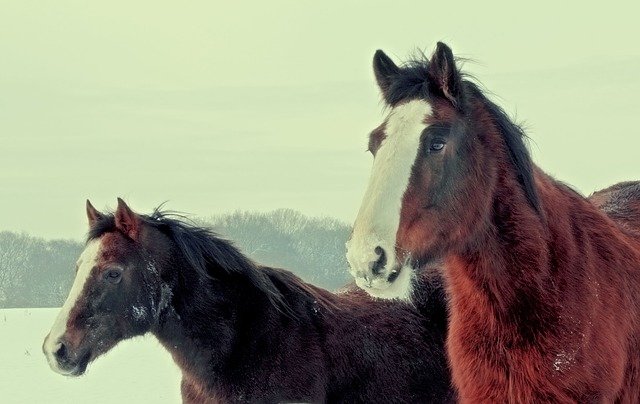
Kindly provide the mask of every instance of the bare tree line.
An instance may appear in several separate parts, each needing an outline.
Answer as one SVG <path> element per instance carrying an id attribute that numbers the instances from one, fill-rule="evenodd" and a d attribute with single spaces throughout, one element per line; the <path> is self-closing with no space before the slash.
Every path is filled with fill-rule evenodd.
<path id="1" fill-rule="evenodd" d="M 282 209 L 266 213 L 242 212 L 213 216 L 197 222 L 212 226 L 221 236 L 233 241 L 244 252 L 260 263 L 289 269 L 311 283 L 330 289 L 336 289 L 347 282 L 345 243 L 350 230 L 349 226 L 333 218 L 311 218 L 291 209 Z M 48 240 L 21 233 L 2 231 L 0 235 L 0 308 L 19 307 L 55 307 L 61 305 L 72 283 L 74 274 L 74 263 L 83 247 L 81 242 L 70 240 Z"/>

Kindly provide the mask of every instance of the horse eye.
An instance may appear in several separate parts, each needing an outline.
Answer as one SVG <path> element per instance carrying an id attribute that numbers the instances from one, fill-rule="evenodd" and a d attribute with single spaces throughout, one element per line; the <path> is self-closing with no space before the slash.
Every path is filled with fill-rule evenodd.
<path id="1" fill-rule="evenodd" d="M 104 275 L 104 279 L 112 283 L 119 283 L 121 280 L 122 271 L 121 269 L 113 268 L 115 269 L 110 269 L 106 271 Z"/>
<path id="2" fill-rule="evenodd" d="M 445 144 L 444 142 L 440 141 L 435 141 L 431 143 L 429 147 L 429 151 L 436 152 L 440 151 L 444 148 Z"/>

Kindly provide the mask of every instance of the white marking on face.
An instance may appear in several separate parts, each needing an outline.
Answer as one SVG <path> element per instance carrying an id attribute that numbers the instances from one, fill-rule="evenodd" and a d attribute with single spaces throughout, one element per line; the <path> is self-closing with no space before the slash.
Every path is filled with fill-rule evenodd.
<path id="1" fill-rule="evenodd" d="M 381 143 L 376 153 L 368 187 L 363 198 L 362 204 L 354 224 L 352 236 L 347 243 L 347 259 L 350 265 L 350 271 L 356 280 L 357 284 L 372 295 L 387 298 L 408 298 L 411 293 L 411 268 L 403 267 L 397 279 L 390 284 L 387 280 L 396 265 L 395 245 L 400 218 L 403 197 L 408 187 L 412 168 L 416 160 L 420 145 L 421 134 L 428 125 L 423 121 L 432 111 L 430 105 L 425 100 L 413 100 L 393 108 L 387 119 L 385 129 L 386 137 Z M 386 267 L 381 270 L 379 274 L 373 274 L 370 268 L 371 263 L 376 261 L 379 256 L 375 251 L 377 246 L 382 247 L 386 254 Z"/>
<path id="2" fill-rule="evenodd" d="M 60 346 L 59 342 L 66 332 L 69 316 L 81 294 L 90 275 L 94 266 L 96 265 L 101 249 L 101 243 L 100 239 L 95 239 L 88 242 L 85 248 L 77 262 L 78 267 L 75 279 L 69 294 L 58 315 L 44 344 L 44 350 L 50 366 L 55 371 L 59 373 L 64 373 L 58 366 L 54 354 Z"/>

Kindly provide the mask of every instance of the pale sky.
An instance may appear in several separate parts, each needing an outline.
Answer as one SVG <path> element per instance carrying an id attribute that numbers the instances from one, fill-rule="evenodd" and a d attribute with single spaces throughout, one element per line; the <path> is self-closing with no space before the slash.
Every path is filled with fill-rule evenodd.
<path id="1" fill-rule="evenodd" d="M 165 200 L 169 208 L 203 216 L 243 209 L 261 211 L 287 207 L 312 215 L 327 215 L 353 222 L 368 178 L 372 157 L 365 152 L 367 133 L 382 121 L 382 108 L 370 65 L 374 50 L 381 48 L 398 61 L 420 48 L 430 53 L 439 39 L 448 43 L 457 54 L 477 61 L 467 65 L 508 111 L 527 123 L 535 159 L 544 169 L 586 193 L 621 180 L 640 179 L 640 130 L 637 123 L 640 110 L 640 30 L 638 2 L 600 2 L 599 7 L 571 6 L 558 1 L 514 2 L 410 2 L 338 1 L 238 2 L 80 1 L 0 0 L 0 230 L 25 231 L 38 236 L 81 239 L 86 229 L 83 201 L 89 197 L 97 208 L 114 207 L 117 196 L 124 197 L 136 211 L 147 212 Z"/>

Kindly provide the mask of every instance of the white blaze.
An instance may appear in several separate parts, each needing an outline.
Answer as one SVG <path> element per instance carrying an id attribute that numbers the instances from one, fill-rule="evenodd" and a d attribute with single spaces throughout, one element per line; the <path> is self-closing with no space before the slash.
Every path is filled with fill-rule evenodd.
<path id="1" fill-rule="evenodd" d="M 411 268 L 403 268 L 399 277 L 391 284 L 387 280 L 396 264 L 395 247 L 403 197 L 408 185 L 411 173 L 420 145 L 421 134 L 428 125 L 424 122 L 427 115 L 431 113 L 431 107 L 425 100 L 413 100 L 393 108 L 388 116 L 385 130 L 386 136 L 376 153 L 368 186 L 355 222 L 351 239 L 347 243 L 347 256 L 350 266 L 350 270 L 358 285 L 374 296 L 388 298 L 410 298 Z M 375 249 L 378 245 L 386 251 L 387 265 L 378 276 L 371 273 L 370 264 L 378 259 Z"/>
<path id="2" fill-rule="evenodd" d="M 94 266 L 96 265 L 101 249 L 101 243 L 99 239 L 95 239 L 88 242 L 84 250 L 77 261 L 78 268 L 74 282 L 68 296 L 59 313 L 44 344 L 44 350 L 50 365 L 55 371 L 57 368 L 57 363 L 54 357 L 54 353 L 56 352 L 59 346 L 59 341 L 65 334 L 70 313 L 74 307 L 81 294 Z"/>

